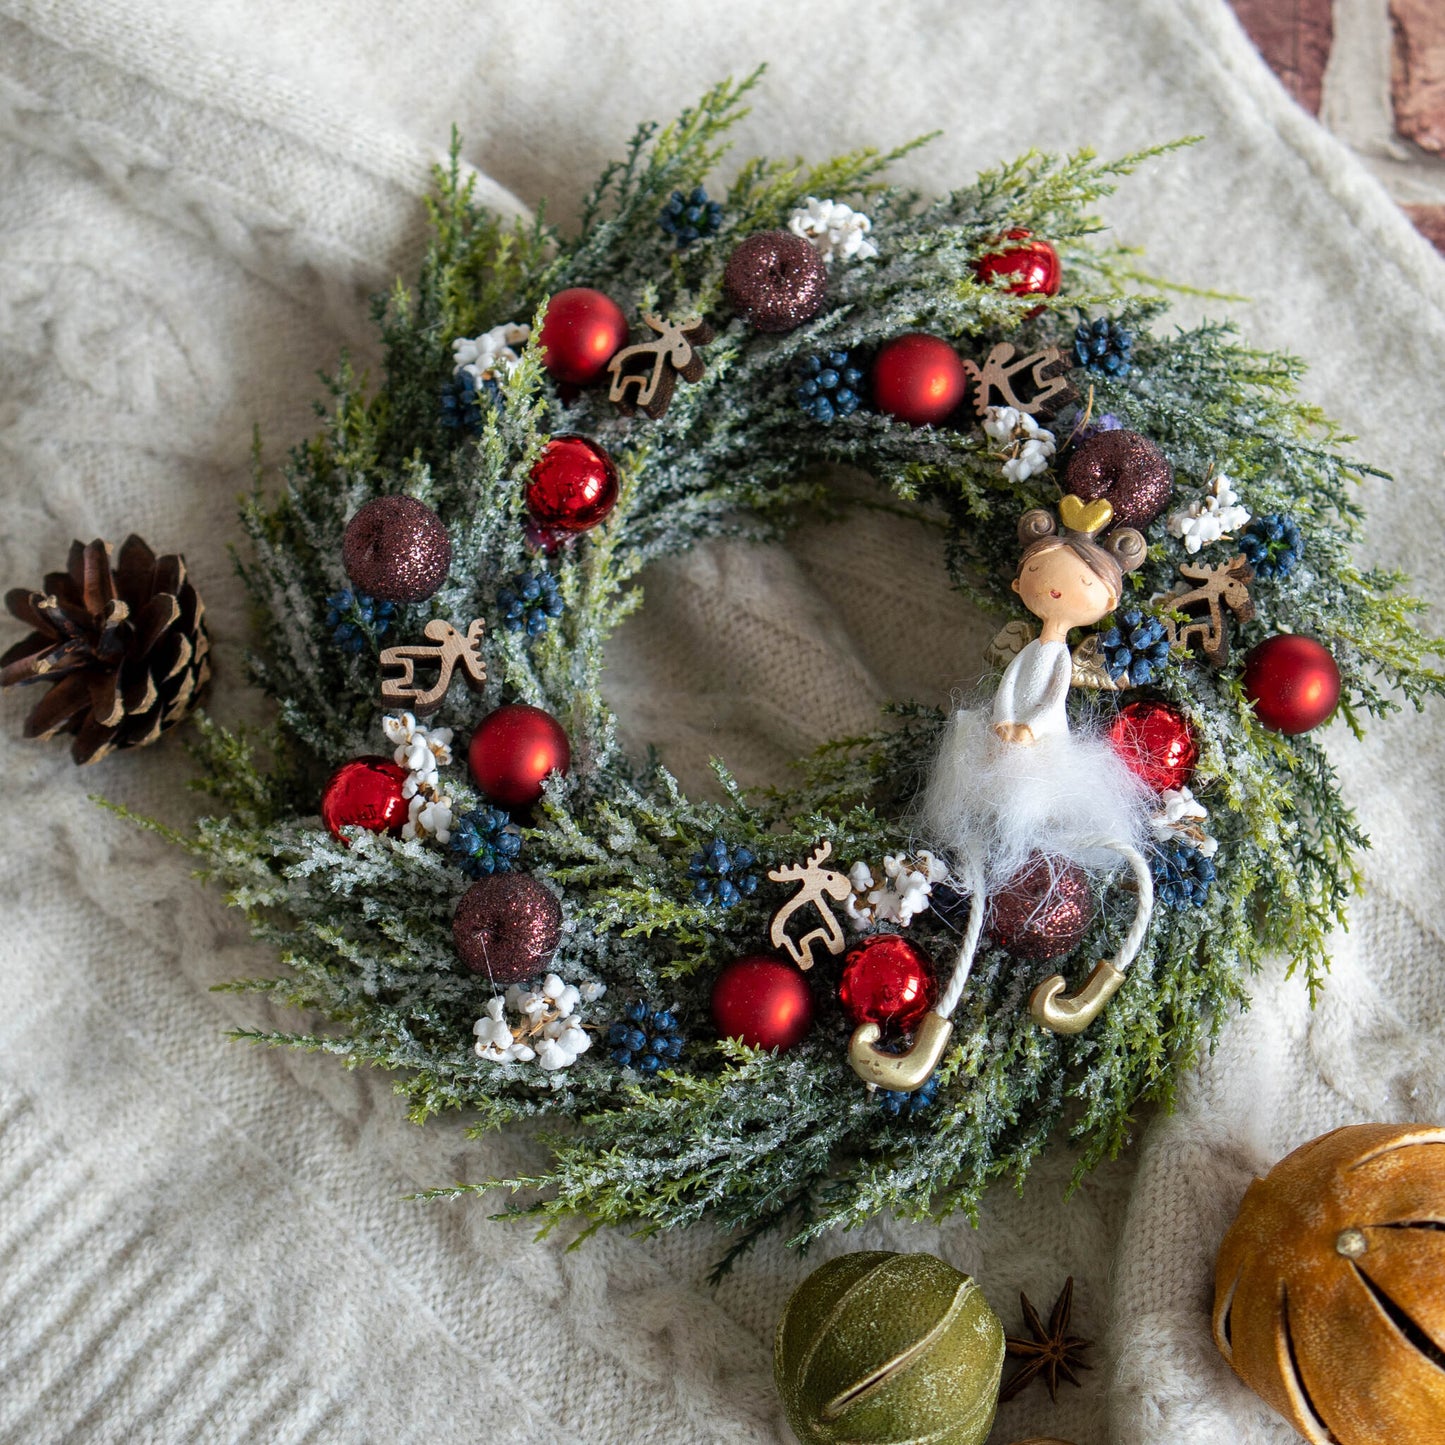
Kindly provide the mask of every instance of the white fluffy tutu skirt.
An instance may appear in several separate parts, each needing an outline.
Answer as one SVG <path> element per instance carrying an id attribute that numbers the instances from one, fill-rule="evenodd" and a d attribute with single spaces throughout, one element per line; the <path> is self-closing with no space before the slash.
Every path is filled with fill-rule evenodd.
<path id="1" fill-rule="evenodd" d="M 919 821 L 922 840 L 949 859 L 954 876 L 965 885 L 991 893 L 1014 877 L 1036 855 L 1106 872 L 1119 865 L 1119 846 L 1142 847 L 1153 793 L 1125 767 L 1105 738 L 1084 731 L 1048 736 L 1032 744 L 1005 743 L 994 734 L 991 707 L 959 710 L 945 728 L 939 754 L 920 800 Z"/>

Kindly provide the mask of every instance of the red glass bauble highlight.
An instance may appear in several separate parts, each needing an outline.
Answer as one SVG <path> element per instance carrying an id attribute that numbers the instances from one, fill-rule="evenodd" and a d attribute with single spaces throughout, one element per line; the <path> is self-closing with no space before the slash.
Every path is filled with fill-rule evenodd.
<path id="1" fill-rule="evenodd" d="M 715 980 L 711 998 L 711 1015 L 721 1037 L 736 1038 L 753 1047 L 786 1050 L 798 1044 L 808 1033 L 813 1019 L 813 1000 L 804 974 L 791 964 L 770 955 L 748 955 L 725 966 Z"/>
<path id="2" fill-rule="evenodd" d="M 577 287 L 563 290 L 550 297 L 539 339 L 543 362 L 549 373 L 559 381 L 575 385 L 585 385 L 599 378 L 613 355 L 628 342 L 628 325 L 624 313 L 607 295 L 592 288 Z"/>
<path id="3" fill-rule="evenodd" d="M 1242 683 L 1246 697 L 1253 703 L 1256 717 L 1266 728 L 1289 735 L 1305 732 L 1326 721 L 1335 710 L 1341 694 L 1341 675 L 1333 656 L 1320 642 L 1300 634 L 1280 634 L 1259 643 L 1246 657 Z"/>
<path id="4" fill-rule="evenodd" d="M 587 531 L 605 519 L 616 504 L 619 483 L 616 467 L 608 453 L 589 439 L 571 434 L 551 438 L 531 471 L 526 494 L 527 507 L 539 528 L 562 534 Z"/>
<path id="5" fill-rule="evenodd" d="M 1071 861 L 1038 855 L 988 899 L 985 927 L 989 936 L 1008 953 L 1019 960 L 1042 961 L 1066 955 L 1081 942 L 1092 922 L 1095 908 L 1094 891 L 1086 870 Z"/>
<path id="6" fill-rule="evenodd" d="M 842 1006 L 855 1024 L 893 1025 L 904 1031 L 913 1028 L 937 998 L 937 975 L 932 962 L 927 955 L 900 935 L 884 933 L 872 936 L 847 952 L 838 991 Z"/>
<path id="7" fill-rule="evenodd" d="M 1007 232 L 1007 240 L 1022 243 L 985 256 L 974 263 L 974 270 L 980 281 L 986 284 L 999 277 L 1011 278 L 1006 288 L 1009 294 L 1051 296 L 1056 295 L 1061 286 L 1062 270 L 1060 259 L 1054 247 L 1046 240 L 1032 238 L 1032 233 L 1024 228 Z"/>
<path id="8" fill-rule="evenodd" d="M 409 774 L 405 768 L 382 756 L 366 756 L 345 763 L 333 773 L 325 786 L 321 801 L 321 817 L 332 835 L 345 843 L 341 828 L 355 826 L 377 833 L 399 830 L 408 818 L 408 804 L 401 792 Z"/>
<path id="9" fill-rule="evenodd" d="M 570 764 L 570 742 L 560 723 L 544 710 L 524 703 L 503 705 L 483 719 L 472 736 L 467 753 L 472 779 L 489 800 L 507 809 L 527 807 L 541 799 L 544 780 L 550 772 L 566 773 Z"/>
<path id="10" fill-rule="evenodd" d="M 1124 707 L 1109 726 L 1108 737 L 1115 751 L 1131 772 L 1157 792 L 1181 788 L 1189 782 L 1198 760 L 1198 745 L 1190 724 L 1176 709 L 1162 702 L 1151 700 L 1132 703 Z"/>
<path id="11" fill-rule="evenodd" d="M 887 342 L 878 353 L 870 373 L 874 406 L 882 412 L 914 426 L 937 424 L 952 414 L 962 402 L 967 388 L 967 374 L 955 350 L 944 339 L 922 333 L 909 333 Z"/>

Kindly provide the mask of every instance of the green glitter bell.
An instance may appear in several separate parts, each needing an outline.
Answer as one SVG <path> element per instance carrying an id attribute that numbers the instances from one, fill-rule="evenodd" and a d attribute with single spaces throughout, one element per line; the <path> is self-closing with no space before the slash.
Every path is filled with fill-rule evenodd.
<path id="1" fill-rule="evenodd" d="M 1004 1329 L 973 1279 L 933 1255 L 859 1251 L 827 1262 L 797 1288 L 786 1305 L 775 1335 L 775 1380 L 790 1424 L 804 1445 L 902 1445 L 925 1438 L 933 1445 L 982 1445 L 994 1419 L 1005 1352 Z"/>

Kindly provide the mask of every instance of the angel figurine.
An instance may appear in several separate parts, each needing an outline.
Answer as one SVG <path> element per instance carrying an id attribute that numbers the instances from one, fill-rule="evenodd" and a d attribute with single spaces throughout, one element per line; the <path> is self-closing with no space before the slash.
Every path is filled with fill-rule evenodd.
<path id="1" fill-rule="evenodd" d="M 1022 553 L 1012 588 L 1041 623 L 1040 636 L 1022 649 L 1005 670 L 991 707 L 962 708 L 953 716 L 920 803 L 921 827 L 950 859 L 952 870 L 971 897 L 967 925 L 952 975 L 935 1008 L 922 1018 L 908 1053 L 891 1055 L 876 1048 L 880 1028 L 866 1023 L 855 1030 L 848 1049 L 851 1065 L 863 1079 L 895 1091 L 916 1091 L 938 1066 L 952 1028 L 949 1018 L 963 992 L 982 931 L 987 899 L 1039 854 L 1058 868 L 1069 862 L 1103 873 L 1127 866 L 1136 891 L 1135 918 L 1114 960 L 1099 962 L 1078 994 L 1068 997 L 1064 978 L 1056 974 L 1035 988 L 1030 1009 L 1037 1023 L 1057 1033 L 1078 1033 L 1097 1017 L 1118 987 L 1145 937 L 1153 903 L 1152 877 L 1143 853 L 1150 799 L 1147 788 L 1130 772 L 1103 736 L 1070 729 L 1065 705 L 1074 668 L 1066 637 L 1071 628 L 1093 625 L 1114 610 L 1120 600 L 1123 575 L 1144 561 L 1146 540 L 1131 527 L 1105 534 L 1114 513 L 1109 501 L 1062 497 L 1058 519 L 1042 508 L 1025 513 L 1018 526 Z"/>

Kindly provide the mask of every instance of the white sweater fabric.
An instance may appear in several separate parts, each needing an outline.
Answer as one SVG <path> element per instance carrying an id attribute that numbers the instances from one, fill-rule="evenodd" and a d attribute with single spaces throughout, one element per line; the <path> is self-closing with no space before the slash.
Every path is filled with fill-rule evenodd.
<path id="1" fill-rule="evenodd" d="M 1330 750 L 1376 847 L 1321 1004 L 1273 968 L 1181 1088 L 1174 1113 L 1141 1110 L 1132 1147 L 1064 1201 L 1068 1153 L 1051 1153 L 1022 1190 L 990 1195 L 979 1228 L 876 1222 L 799 1258 L 766 1242 L 714 1293 L 703 1279 L 725 1242 L 708 1227 L 649 1241 L 611 1231 L 568 1253 L 575 1232 L 492 1220 L 503 1199 L 428 1206 L 404 1199 L 415 1188 L 535 1168 L 537 1149 L 516 1134 L 468 1143 L 456 1118 L 412 1127 L 385 1076 L 342 1071 L 333 1060 L 227 1043 L 224 1030 L 296 1022 L 212 985 L 275 968 L 178 852 L 90 803 L 91 792 L 182 824 L 199 810 L 176 742 L 76 772 L 62 748 L 17 740 L 33 697 L 17 689 L 0 704 L 0 1441 L 215 1441 L 764 1442 L 788 1439 L 771 1383 L 771 1330 L 789 1290 L 826 1256 L 861 1248 L 930 1249 L 975 1275 L 1011 1330 L 1020 1288 L 1044 1309 L 1072 1272 L 1078 1331 L 1099 1341 L 1084 1387 L 1004 1405 L 993 1441 L 1044 1433 L 1088 1445 L 1281 1445 L 1296 1437 L 1230 1375 L 1208 1338 L 1213 1253 L 1249 1178 L 1305 1140 L 1345 1121 L 1445 1119 L 1445 972 L 1438 898 L 1445 707 L 1376 726 L 1362 745 L 1333 727 Z M 1107 214 L 1162 275 L 1254 299 L 1230 308 L 1186 300 L 1183 317 L 1232 309 L 1253 341 L 1302 353 L 1314 366 L 1307 388 L 1395 478 L 1360 485 L 1372 519 L 1367 559 L 1410 569 L 1439 629 L 1445 582 L 1445 495 L 1435 379 L 1445 351 L 1445 268 L 1358 164 L 1284 97 L 1220 0 L 935 0 L 574 5 L 364 0 L 0 0 L 0 579 L 27 586 L 61 562 L 71 537 L 143 535 L 158 549 L 183 551 L 209 605 L 218 666 L 213 708 L 227 722 L 263 712 L 242 684 L 245 608 L 228 556 L 255 423 L 270 466 L 314 426 L 315 373 L 345 348 L 374 366 L 366 295 L 417 264 L 428 170 L 458 123 L 484 199 L 507 211 L 549 200 L 562 221 L 640 118 L 669 118 L 718 78 L 774 65 L 738 135 L 738 153 L 821 154 L 944 128 L 899 174 L 933 192 L 1029 147 L 1116 152 L 1195 132 L 1205 143 L 1126 184 Z M 839 526 L 807 525 L 784 548 L 708 545 L 651 571 L 648 607 L 614 640 L 609 689 L 628 733 L 695 781 L 714 752 L 761 781 L 824 737 L 871 726 L 887 698 L 936 700 L 974 680 L 991 627 L 948 589 L 936 544 L 906 522 L 863 512 Z"/>

